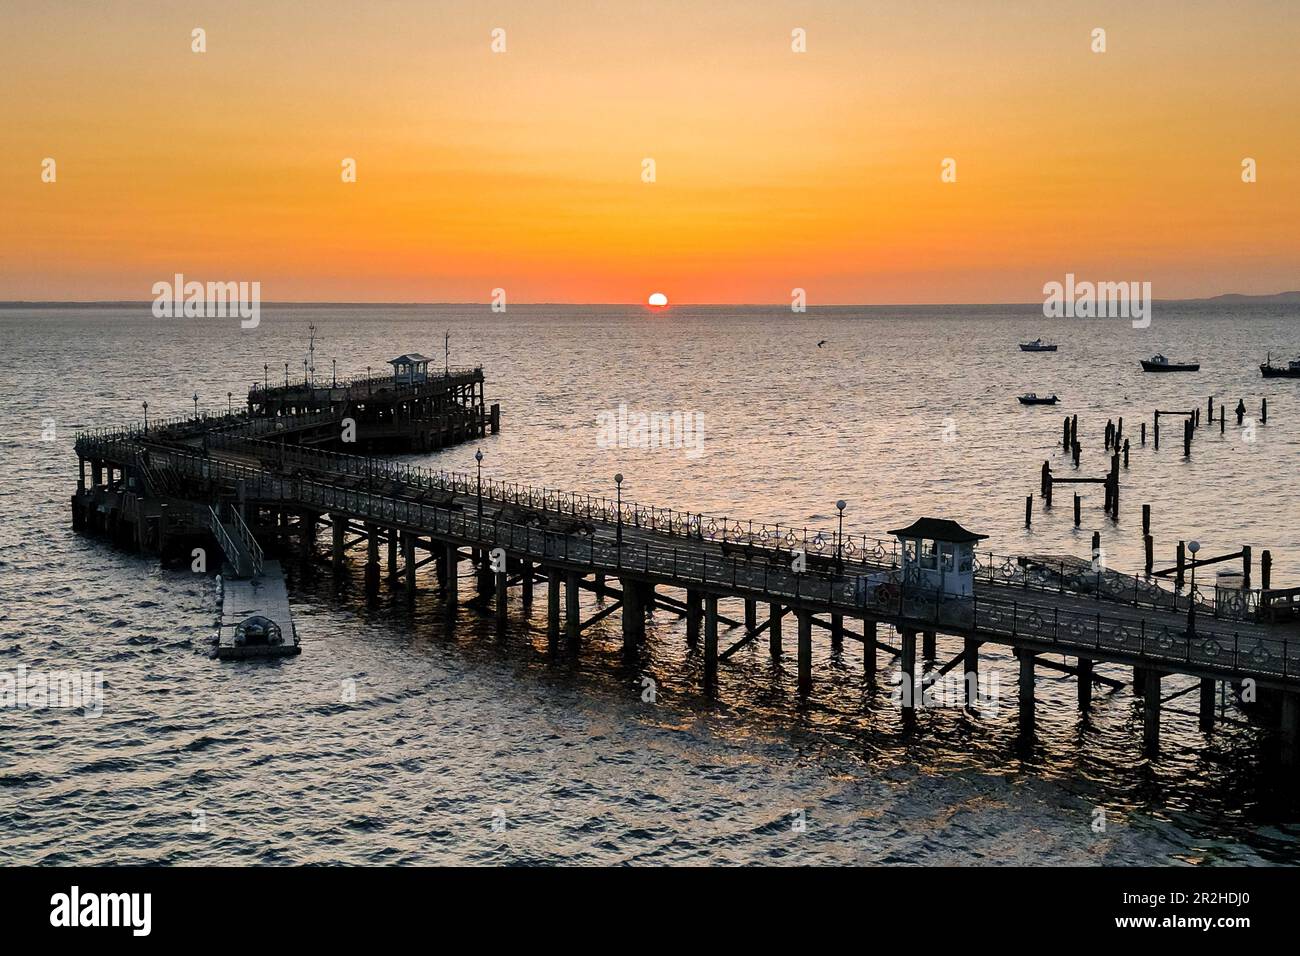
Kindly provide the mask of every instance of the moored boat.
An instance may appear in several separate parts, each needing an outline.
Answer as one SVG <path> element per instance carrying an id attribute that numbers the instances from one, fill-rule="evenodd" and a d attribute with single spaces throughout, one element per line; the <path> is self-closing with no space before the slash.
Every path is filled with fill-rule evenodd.
<path id="1" fill-rule="evenodd" d="M 1027 343 L 1020 343 L 1019 347 L 1022 351 L 1029 352 L 1053 352 L 1057 351 L 1057 344 L 1044 343 L 1040 337 L 1031 342 Z"/>
<path id="2" fill-rule="evenodd" d="M 1157 354 L 1149 360 L 1140 360 L 1143 370 L 1149 372 L 1192 372 L 1199 371 L 1199 362 L 1185 363 L 1172 362 L 1161 354 Z"/>
<path id="3" fill-rule="evenodd" d="M 1282 377 L 1287 378 L 1300 378 L 1300 357 L 1289 362 L 1287 366 L 1273 366 L 1271 362 L 1271 352 L 1265 364 L 1259 365 L 1263 377 L 1268 378 Z"/>
<path id="4" fill-rule="evenodd" d="M 1036 394 L 1031 392 L 1017 397 L 1020 403 L 1026 405 L 1053 405 L 1058 402 L 1058 398 L 1055 394 L 1041 397 Z"/>

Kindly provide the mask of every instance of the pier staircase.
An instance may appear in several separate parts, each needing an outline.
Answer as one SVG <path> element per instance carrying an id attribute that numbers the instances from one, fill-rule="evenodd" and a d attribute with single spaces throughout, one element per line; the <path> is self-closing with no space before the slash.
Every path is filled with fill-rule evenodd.
<path id="1" fill-rule="evenodd" d="M 221 548 L 235 578 L 256 578 L 262 574 L 264 563 L 263 551 L 236 508 L 232 507 L 227 501 L 209 508 L 210 528 Z"/>

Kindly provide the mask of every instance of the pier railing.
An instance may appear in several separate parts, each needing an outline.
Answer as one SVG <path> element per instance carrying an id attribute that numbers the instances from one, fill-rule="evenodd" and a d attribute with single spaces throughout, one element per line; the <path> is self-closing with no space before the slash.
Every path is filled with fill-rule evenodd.
<path id="1" fill-rule="evenodd" d="M 462 509 L 332 485 L 312 477 L 275 475 L 261 469 L 176 450 L 160 452 L 178 472 L 236 489 L 241 481 L 248 499 L 276 501 L 375 522 L 407 527 L 481 548 L 503 547 L 516 555 L 612 574 L 638 573 L 686 585 L 724 586 L 729 593 L 765 601 L 822 606 L 828 611 L 879 617 L 922 628 L 928 624 L 947 629 L 1036 641 L 1076 655 L 1089 650 L 1198 667 L 1231 674 L 1256 673 L 1290 679 L 1300 677 L 1300 667 L 1286 638 L 1216 626 L 1188 630 L 1176 615 L 1165 613 L 1156 621 L 1051 606 L 1028 595 L 1022 599 L 981 597 L 955 599 L 905 584 L 897 568 L 793 571 L 787 563 L 758 561 L 658 535 L 618 544 L 603 527 L 602 534 L 550 530 Z"/>
<path id="2" fill-rule="evenodd" d="M 271 418 L 227 416 L 208 422 L 208 447 L 256 454 L 260 459 L 285 469 L 351 476 L 373 482 L 392 481 L 421 491 L 476 497 L 481 493 L 485 502 L 605 525 L 621 523 L 626 527 L 674 538 L 699 540 L 764 555 L 769 560 L 792 560 L 795 552 L 832 560 L 862 573 L 902 567 L 898 541 L 855 532 L 841 536 L 834 531 L 664 508 L 585 494 L 443 470 L 435 470 L 391 461 L 284 445 L 269 440 L 277 422 L 311 424 L 313 419 L 330 420 L 331 412 Z M 1181 592 L 1133 575 L 1123 575 L 1101 567 L 1085 570 L 1064 561 L 1052 562 L 987 551 L 974 552 L 974 580 L 1000 589 L 1090 596 L 1098 601 L 1185 614 L 1193 602 L 1206 617 L 1231 621 L 1252 620 L 1259 603 L 1259 590 L 1240 592 L 1230 601 L 1210 600 L 1199 588 Z M 85 434 L 116 441 L 139 440 L 139 429 Z"/>
<path id="3" fill-rule="evenodd" d="M 313 382 L 291 382 L 285 386 L 253 383 L 248 396 L 256 401 L 303 392 L 313 393 L 334 391 L 351 392 L 387 389 L 404 390 L 422 387 L 437 387 L 477 381 L 483 376 L 482 366 L 452 367 L 449 371 L 429 375 L 424 381 L 416 382 L 397 381 L 393 374 L 356 377 L 327 383 Z"/>

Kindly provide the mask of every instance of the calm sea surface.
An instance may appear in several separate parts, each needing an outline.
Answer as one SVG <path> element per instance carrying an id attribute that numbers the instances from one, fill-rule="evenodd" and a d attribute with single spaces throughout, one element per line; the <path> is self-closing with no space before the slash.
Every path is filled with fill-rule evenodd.
<path id="1" fill-rule="evenodd" d="M 411 461 L 470 471 L 476 446 L 484 451 L 484 475 L 608 495 L 621 470 L 625 497 L 674 508 L 833 528 L 836 498 L 847 500 L 846 530 L 880 534 L 924 514 L 949 517 L 989 536 L 992 549 L 1084 555 L 1097 528 L 1112 567 L 1141 568 L 1140 505 L 1151 503 L 1158 562 L 1169 560 L 1178 539 L 1200 539 L 1209 553 L 1272 548 L 1278 586 L 1300 582 L 1300 381 L 1261 380 L 1256 365 L 1300 354 L 1300 311 L 1292 307 L 1157 305 L 1151 328 L 1135 331 L 1126 320 L 1044 320 L 1038 307 L 835 309 L 794 317 L 784 309 L 513 307 L 503 317 L 480 307 L 265 307 L 259 329 L 241 332 L 235 319 L 154 320 L 147 307 L 0 309 L 0 375 L 5 401 L 0 440 L 0 670 L 100 670 L 104 676 L 104 713 L 0 708 L 0 863 L 1030 863 L 1295 862 L 1300 859 L 1300 808 L 1260 773 L 1262 739 L 1249 725 L 1225 724 L 1209 739 L 1196 730 L 1194 694 L 1171 701 L 1158 758 L 1141 755 L 1139 718 L 1130 693 L 1098 694 L 1090 726 L 1077 720 L 1073 679 L 1040 670 L 1037 743 L 1018 747 L 1012 658 L 989 648 L 984 671 L 999 682 L 1001 708 L 980 719 L 956 709 L 925 710 L 907 735 L 889 693 L 864 689 L 858 645 L 848 641 L 842 656 L 815 637 L 814 698 L 800 707 L 790 660 L 775 668 L 762 642 L 723 665 L 716 704 L 700 696 L 700 666 L 677 617 L 657 611 L 641 657 L 624 657 L 616 614 L 595 627 L 577 655 L 547 656 L 543 600 L 526 621 L 515 600 L 504 636 L 487 615 L 463 605 L 450 627 L 430 586 L 415 601 L 363 599 L 359 566 L 343 580 L 287 562 L 303 655 L 282 663 L 218 663 L 207 658 L 215 608 L 213 581 L 72 533 L 68 500 L 76 485 L 75 430 L 137 420 L 145 398 L 152 418 L 238 400 L 252 382 L 301 375 L 309 322 L 318 326 L 317 377 L 359 375 L 408 350 L 439 357 L 449 329 L 453 364 L 482 364 L 503 419 L 500 435 Z M 1103 518 L 1099 491 L 1086 493 L 1083 527 L 1073 529 L 1068 501 L 1023 530 L 1023 496 L 1037 491 L 1042 460 L 1068 471 L 1058 444 L 1064 414 L 1078 414 L 1084 474 L 1105 472 L 1104 423 L 1122 415 L 1133 446 L 1118 524 Z M 630 412 L 701 412 L 704 450 L 600 448 L 597 417 L 626 403 Z M 1137 445 L 1138 425 L 1156 409 L 1203 408 L 1209 395 L 1256 418 L 1267 394 L 1270 420 L 1249 433 L 1203 429 L 1185 461 L 1176 424 L 1159 452 Z M 1197 375 L 1142 375 L 1137 360 L 1157 352 L 1203 363 Z M 1058 407 L 1022 408 L 1014 396 L 1027 390 L 1060 395 Z M 1061 345 L 1057 354 L 1020 354 L 1015 343 L 1040 335 Z M 643 701 L 644 677 L 656 682 L 656 701 Z M 941 638 L 941 659 L 959 649 Z"/>

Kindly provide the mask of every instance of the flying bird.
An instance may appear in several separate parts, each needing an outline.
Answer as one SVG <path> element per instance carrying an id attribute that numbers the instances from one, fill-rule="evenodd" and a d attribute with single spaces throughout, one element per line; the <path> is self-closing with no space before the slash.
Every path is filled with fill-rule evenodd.
<path id="1" fill-rule="evenodd" d="M 817 347 L 822 348 L 828 340 L 822 339 L 824 340 L 820 340 L 817 344 Z"/>

